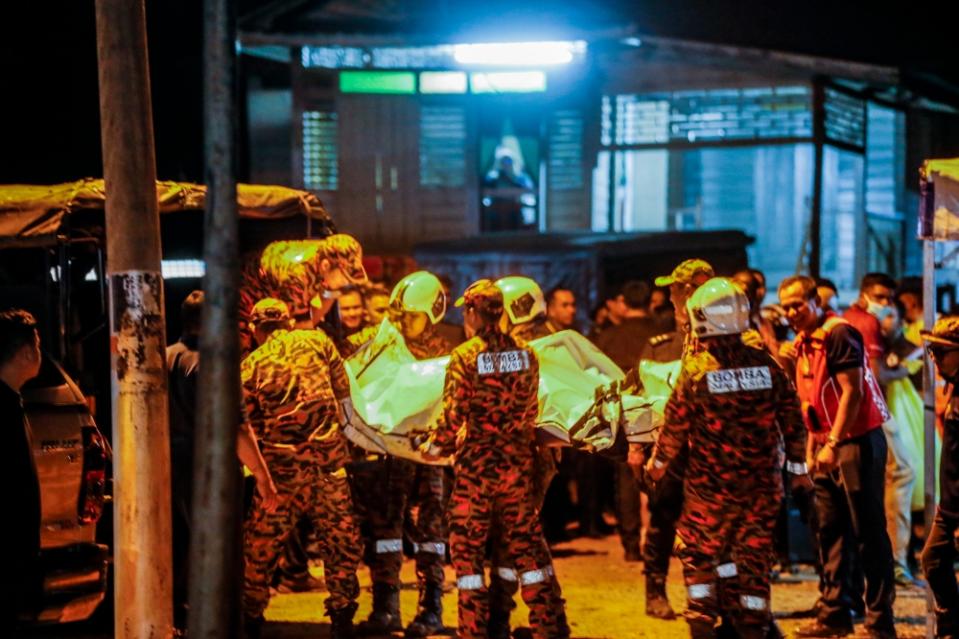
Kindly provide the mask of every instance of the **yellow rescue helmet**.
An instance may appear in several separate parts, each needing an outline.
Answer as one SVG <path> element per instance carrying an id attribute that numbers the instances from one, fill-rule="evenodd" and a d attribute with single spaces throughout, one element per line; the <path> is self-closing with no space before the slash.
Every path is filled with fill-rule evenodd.
<path id="1" fill-rule="evenodd" d="M 718 277 L 707 281 L 692 294 L 687 302 L 687 309 L 693 335 L 700 338 L 739 334 L 749 329 L 750 304 L 746 295 L 731 279 Z"/>
<path id="2" fill-rule="evenodd" d="M 426 314 L 434 325 L 442 320 L 446 311 L 446 296 L 441 281 L 434 275 L 426 271 L 417 271 L 401 279 L 394 288 L 390 297 L 390 308 L 395 311 L 402 312 L 421 312 Z"/>
<path id="3" fill-rule="evenodd" d="M 502 291 L 505 310 L 510 321 L 515 325 L 529 322 L 541 314 L 545 314 L 547 309 L 544 295 L 540 287 L 533 279 L 522 276 L 508 276 L 495 281 L 496 286 Z"/>

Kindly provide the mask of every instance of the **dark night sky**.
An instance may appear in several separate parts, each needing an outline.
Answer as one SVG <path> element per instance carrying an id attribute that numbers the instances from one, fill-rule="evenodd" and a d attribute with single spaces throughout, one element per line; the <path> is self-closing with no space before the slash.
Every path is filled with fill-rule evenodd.
<path id="1" fill-rule="evenodd" d="M 20 3 L 15 16 L 6 16 L 0 66 L 0 109 L 0 182 L 53 182 L 100 174 L 97 83 L 93 0 L 55 0 L 51 2 Z M 673 0 L 666 2 L 617 2 L 598 3 L 630 16 L 641 33 L 787 50 L 935 72 L 959 80 L 959 55 L 950 52 L 959 23 L 950 24 L 932 8 L 936 4 L 895 2 L 895 6 L 837 1 L 776 2 L 768 0 Z M 158 168 L 162 179 L 202 180 L 201 0 L 147 0 Z M 484 6 L 520 7 L 533 13 L 541 6 L 556 11 L 557 2 L 532 0 L 523 4 L 491 2 Z M 262 4 L 254 0 L 244 0 L 243 8 Z M 447 1 L 446 7 L 474 6 Z"/>

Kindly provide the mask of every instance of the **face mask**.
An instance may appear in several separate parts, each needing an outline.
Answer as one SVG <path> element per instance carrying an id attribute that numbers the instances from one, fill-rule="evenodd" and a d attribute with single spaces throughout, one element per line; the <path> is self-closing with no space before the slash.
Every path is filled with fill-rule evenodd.
<path id="1" fill-rule="evenodd" d="M 867 304 L 866 311 L 877 318 L 881 322 L 894 314 L 895 307 L 883 305 L 873 301 L 867 297 L 865 297 Z"/>

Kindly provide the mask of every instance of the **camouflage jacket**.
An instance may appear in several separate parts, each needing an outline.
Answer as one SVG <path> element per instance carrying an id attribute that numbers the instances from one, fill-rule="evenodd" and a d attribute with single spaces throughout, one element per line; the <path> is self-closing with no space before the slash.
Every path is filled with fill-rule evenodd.
<path id="1" fill-rule="evenodd" d="M 784 443 L 787 463 L 800 465 L 804 463 L 806 435 L 798 395 L 784 372 L 766 351 L 744 345 L 739 336 L 700 341 L 701 349 L 687 354 L 677 385 L 666 406 L 664 426 L 656 445 L 654 465 L 667 464 L 689 443 L 689 458 L 686 472 L 687 490 L 701 488 L 706 492 L 740 494 L 753 488 L 781 487 L 782 447 Z"/>
<path id="2" fill-rule="evenodd" d="M 298 447 L 309 443 L 319 456 L 318 464 L 327 469 L 337 469 L 348 461 L 345 440 L 341 434 L 338 413 L 338 400 L 350 397 L 350 388 L 342 359 L 330 339 L 321 330 L 277 330 L 242 362 L 241 375 L 247 416 L 264 448 Z"/>
<path id="3" fill-rule="evenodd" d="M 445 454 L 455 452 L 457 468 L 478 468 L 506 461 L 511 464 L 532 464 L 536 417 L 538 413 L 539 364 L 534 352 L 522 341 L 493 329 L 479 334 L 453 350 L 446 374 L 443 398 L 445 418 L 433 435 L 431 444 Z"/>
<path id="4" fill-rule="evenodd" d="M 552 333 L 545 317 L 541 315 L 528 322 L 521 324 L 514 325 L 510 332 L 512 336 L 526 342 L 553 334 Z"/>

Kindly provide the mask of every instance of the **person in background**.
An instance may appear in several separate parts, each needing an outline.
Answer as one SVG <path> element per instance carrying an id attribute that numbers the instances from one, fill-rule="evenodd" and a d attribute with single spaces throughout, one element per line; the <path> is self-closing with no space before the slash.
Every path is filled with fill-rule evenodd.
<path id="1" fill-rule="evenodd" d="M 337 306 L 339 317 L 345 333 L 348 335 L 357 332 L 363 328 L 365 324 L 365 313 L 364 298 L 361 290 L 353 285 L 340 290 L 340 296 L 337 301 Z"/>
<path id="2" fill-rule="evenodd" d="M 174 625 L 181 633 L 186 631 L 189 547 L 192 525 L 192 507 L 194 464 L 194 442 L 196 430 L 197 386 L 200 362 L 199 341 L 204 300 L 204 292 L 196 289 L 183 300 L 180 314 L 182 333 L 178 341 L 167 348 L 166 357 L 169 383 L 168 392 L 170 429 L 173 566 Z M 239 459 L 253 474 L 258 492 L 265 508 L 273 509 L 276 501 L 276 489 L 250 425 L 244 422 L 237 433 L 237 454 Z"/>
<path id="3" fill-rule="evenodd" d="M 832 280 L 825 278 L 816 278 L 817 293 L 821 302 L 822 308 L 830 312 L 836 312 L 839 300 L 837 287 Z"/>
<path id="4" fill-rule="evenodd" d="M 444 316 L 444 319 L 435 326 L 436 332 L 451 345 L 454 347 L 460 344 L 466 340 L 464 329 L 461 323 L 451 321 L 448 316 Z M 453 281 L 446 275 L 439 274 L 437 275 L 442 285 L 448 309 L 452 304 L 453 298 L 450 293 L 453 289 Z"/>
<path id="5" fill-rule="evenodd" d="M 601 333 L 608 327 L 612 325 L 609 316 L 609 311 L 606 304 L 606 299 L 594 308 L 590 315 L 591 323 L 591 327 L 587 337 L 595 343 Z"/>
<path id="6" fill-rule="evenodd" d="M 924 574 L 931 588 L 935 601 L 936 628 L 935 637 L 943 639 L 955 639 L 959 634 L 959 594 L 954 567 L 959 555 L 956 545 L 956 539 L 959 532 L 959 399 L 953 394 L 959 378 L 959 317 L 950 316 L 939 319 L 931 331 L 923 331 L 922 335 L 940 374 L 946 380 L 948 408 L 944 424 L 939 473 L 939 487 L 940 497 L 935 516 L 922 553 L 921 561 Z"/>
<path id="7" fill-rule="evenodd" d="M 548 291 L 545 297 L 547 308 L 547 321 L 550 331 L 554 333 L 563 330 L 576 330 L 575 322 L 576 316 L 576 297 L 572 290 L 561 286 L 556 286 Z"/>
<path id="8" fill-rule="evenodd" d="M 675 311 L 669 297 L 669 292 L 668 288 L 662 287 L 654 287 L 651 291 L 649 309 L 650 315 L 657 319 L 666 328 L 670 330 L 674 329 L 674 317 Z"/>
<path id="9" fill-rule="evenodd" d="M 881 326 L 886 346 L 886 355 L 879 377 L 889 409 L 900 428 L 900 434 L 909 451 L 909 458 L 915 461 L 917 468 L 921 467 L 925 437 L 923 400 L 913 380 L 922 375 L 923 361 L 923 349 L 918 347 L 905 337 L 901 318 L 904 312 L 897 301 L 895 312 L 887 315 Z M 915 512 L 924 510 L 924 479 L 922 471 L 916 473 L 910 508 Z"/>
<path id="10" fill-rule="evenodd" d="M 1 476 L 7 491 L 4 506 L 7 557 L 0 581 L 0 630 L 6 630 L 5 636 L 11 635 L 16 627 L 18 615 L 37 605 L 42 592 L 42 572 L 40 560 L 41 498 L 39 480 L 33 450 L 31 429 L 25 413 L 20 392 L 24 384 L 39 374 L 42 358 L 36 320 L 29 312 L 18 309 L 0 311 L 0 417 L 4 424 L 4 450 Z"/>
<path id="11" fill-rule="evenodd" d="M 644 570 L 646 578 L 645 608 L 646 614 L 655 618 L 670 620 L 676 616 L 669 602 L 666 590 L 666 581 L 676 535 L 676 524 L 683 509 L 683 479 L 688 453 L 684 448 L 665 469 L 664 477 L 657 482 L 648 499 L 650 515 L 643 551 Z M 656 362 L 669 362 L 683 359 L 695 349 L 695 338 L 690 333 L 686 302 L 699 286 L 715 276 L 712 266 L 704 260 L 695 258 L 685 260 L 675 267 L 670 274 L 656 278 L 656 287 L 668 287 L 674 311 L 674 331 L 653 336 L 644 342 L 640 354 L 640 360 L 650 360 Z M 636 474 L 640 472 L 645 456 L 644 448 L 631 445 L 627 462 Z"/>
<path id="12" fill-rule="evenodd" d="M 896 584 L 905 587 L 916 585 L 907 560 L 911 530 L 911 505 L 918 461 L 914 458 L 905 431 L 909 427 L 898 424 L 895 419 L 890 418 L 883 425 L 889 453 L 886 475 L 885 497 L 889 536 L 893 546 Z M 895 281 L 884 273 L 868 273 L 861 280 L 859 297 L 842 316 L 861 333 L 872 375 L 878 380 L 882 379 L 886 353 L 886 345 L 882 335 L 881 322 L 895 313 L 894 298 Z"/>
<path id="13" fill-rule="evenodd" d="M 637 367 L 645 344 L 662 330 L 660 323 L 649 314 L 650 288 L 645 282 L 634 280 L 622 285 L 615 299 L 625 308 L 619 323 L 606 329 L 596 341 L 596 346 L 626 372 Z M 625 561 L 638 562 L 642 560 L 641 545 L 645 507 L 645 495 L 641 493 L 637 480 L 629 466 L 624 462 L 619 462 L 616 469 L 616 497 L 620 539 L 623 546 Z"/>
<path id="14" fill-rule="evenodd" d="M 897 291 L 896 298 L 903 308 L 902 319 L 904 337 L 917 346 L 922 346 L 921 332 L 925 329 L 924 318 L 924 309 L 921 285 L 917 286 L 904 280 L 903 286 Z"/>
<path id="15" fill-rule="evenodd" d="M 887 446 L 881 427 L 891 416 L 869 365 L 862 335 L 849 321 L 823 309 L 818 298 L 816 281 L 803 275 L 785 278 L 779 288 L 780 303 L 798 337 L 781 348 L 781 356 L 795 360 L 795 382 L 803 407 L 808 433 L 806 459 L 814 480 L 820 554 L 823 570 L 816 619 L 796 630 L 796 637 L 842 637 L 853 632 L 852 612 L 853 600 L 852 586 L 848 578 L 851 554 L 845 546 L 856 543 L 866 581 L 866 634 L 877 639 L 893 639 L 896 635 L 892 605 L 895 599 L 894 566 L 883 501 Z"/>
<path id="16" fill-rule="evenodd" d="M 751 330 L 744 335 L 744 340 L 752 339 L 755 343 L 750 345 L 764 347 L 774 358 L 778 358 L 779 348 L 779 341 L 772 323 L 765 319 L 762 315 L 762 301 L 766 295 L 765 278 L 757 269 L 745 269 L 736 273 L 732 279 L 745 293 L 750 305 L 749 324 Z M 759 339 L 755 339 L 757 332 Z M 751 333 L 752 338 L 748 337 Z"/>
<path id="17" fill-rule="evenodd" d="M 382 320 L 385 316 L 389 306 L 390 291 L 386 287 L 381 284 L 372 284 L 366 291 L 364 295 L 365 301 L 366 318 L 369 324 L 374 326 L 379 325 Z"/>

